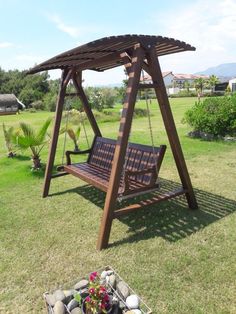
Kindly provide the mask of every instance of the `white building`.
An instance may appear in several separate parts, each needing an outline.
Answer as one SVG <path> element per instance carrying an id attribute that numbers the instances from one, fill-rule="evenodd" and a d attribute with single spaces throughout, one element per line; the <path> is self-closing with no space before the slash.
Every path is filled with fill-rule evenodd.
<path id="1" fill-rule="evenodd" d="M 236 92 L 236 78 L 232 78 L 234 79 L 229 80 L 229 85 L 230 89 L 232 92 Z"/>
<path id="2" fill-rule="evenodd" d="M 191 83 L 189 84 L 193 85 L 195 79 L 201 78 L 208 79 L 209 77 L 210 76 L 203 75 L 183 74 L 173 74 L 172 70 L 167 72 L 162 72 L 163 79 L 167 90 L 168 94 L 173 94 L 177 93 L 182 89 L 184 88 L 186 82 Z M 149 84 L 147 83 L 152 83 L 151 77 L 148 75 L 146 75 L 143 80 L 142 78 L 141 81 L 142 82 Z"/>

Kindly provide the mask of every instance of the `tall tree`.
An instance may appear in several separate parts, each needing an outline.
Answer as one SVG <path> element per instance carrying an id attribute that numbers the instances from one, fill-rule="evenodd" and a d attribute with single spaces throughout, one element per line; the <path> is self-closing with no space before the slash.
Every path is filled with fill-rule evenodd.
<path id="1" fill-rule="evenodd" d="M 219 81 L 219 80 L 217 76 L 213 75 L 212 74 L 209 78 L 208 82 L 211 89 L 211 94 L 213 94 L 215 85 L 220 82 Z"/>
<path id="2" fill-rule="evenodd" d="M 202 94 L 203 90 L 203 89 L 206 85 L 206 79 L 200 77 L 200 78 L 195 79 L 194 82 L 194 83 L 196 90 L 201 92 Z"/>

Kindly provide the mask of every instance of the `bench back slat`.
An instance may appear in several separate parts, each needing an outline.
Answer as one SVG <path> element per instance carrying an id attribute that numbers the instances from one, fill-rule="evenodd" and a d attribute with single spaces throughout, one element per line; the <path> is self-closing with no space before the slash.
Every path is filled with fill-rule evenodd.
<path id="1" fill-rule="evenodd" d="M 157 171 L 158 173 L 165 151 L 166 146 L 154 147 L 140 144 L 132 143 L 128 143 L 128 146 L 125 160 L 126 170 L 136 171 L 145 169 L 146 168 L 157 167 Z M 89 157 L 88 161 L 91 165 L 96 166 L 102 169 L 111 170 L 115 150 L 116 142 L 115 140 L 110 139 L 102 137 L 96 137 L 93 146 L 92 151 Z M 131 176 L 131 179 L 135 180 L 140 183 L 145 184 L 149 184 L 152 174 L 144 174 L 146 175 Z"/>

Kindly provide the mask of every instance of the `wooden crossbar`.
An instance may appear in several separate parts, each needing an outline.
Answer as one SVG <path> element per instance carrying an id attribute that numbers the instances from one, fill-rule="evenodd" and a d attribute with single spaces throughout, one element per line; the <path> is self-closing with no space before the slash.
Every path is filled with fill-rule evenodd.
<path id="1" fill-rule="evenodd" d="M 147 200 L 143 200 L 138 203 L 134 204 L 128 206 L 114 211 L 113 214 L 113 218 L 117 218 L 124 215 L 137 210 L 141 209 L 146 206 L 149 206 L 166 200 L 185 194 L 187 191 L 185 189 L 181 188 L 181 189 L 176 190 L 160 195 L 156 195 L 151 198 Z"/>
<path id="2" fill-rule="evenodd" d="M 154 84 L 142 83 L 143 84 L 139 84 L 138 88 L 141 89 L 145 89 L 158 88 L 158 84 Z"/>
<path id="3" fill-rule="evenodd" d="M 81 95 L 78 93 L 66 93 L 65 96 L 68 97 L 76 97 Z"/>

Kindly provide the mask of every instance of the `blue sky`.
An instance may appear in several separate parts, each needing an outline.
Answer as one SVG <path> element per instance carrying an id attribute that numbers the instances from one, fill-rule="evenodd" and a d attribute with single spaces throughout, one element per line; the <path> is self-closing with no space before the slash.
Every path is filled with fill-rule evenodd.
<path id="1" fill-rule="evenodd" d="M 201 0 L 189 1 L 181 0 L 177 1 L 171 0 L 167 1 L 151 0 L 144 1 L 140 0 L 126 0 L 112 1 L 102 0 L 96 1 L 66 0 L 40 0 L 36 1 L 24 0 L 0 0 L 0 10 L 1 14 L 0 25 L 0 67 L 6 70 L 11 69 L 27 69 L 35 64 L 46 60 L 59 53 L 90 41 L 106 36 L 124 34 L 147 34 L 167 36 L 188 42 L 197 48 L 196 52 L 186 52 L 159 58 L 163 71 L 172 71 L 176 73 L 193 73 L 221 63 L 236 62 L 236 0 L 230 0 Z M 123 78 L 123 68 L 108 71 L 102 74 L 89 71 L 85 72 L 85 84 L 104 84 L 120 82 Z M 61 74 L 57 71 L 52 73 L 52 77 L 56 77 Z"/>

